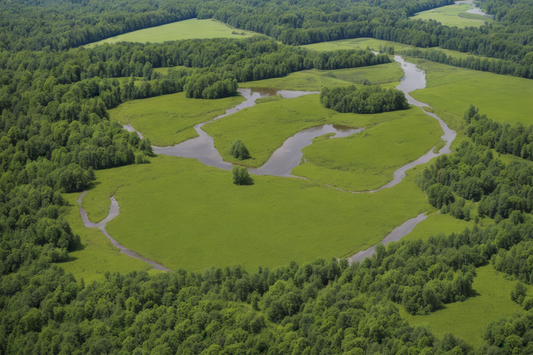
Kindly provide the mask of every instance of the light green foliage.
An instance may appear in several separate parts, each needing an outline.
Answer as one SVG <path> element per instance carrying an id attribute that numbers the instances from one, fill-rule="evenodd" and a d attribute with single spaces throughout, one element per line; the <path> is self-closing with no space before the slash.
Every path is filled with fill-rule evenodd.
<path id="1" fill-rule="evenodd" d="M 236 140 L 241 139 L 245 142 L 252 158 L 246 161 L 246 165 L 252 167 L 258 167 L 264 164 L 276 149 L 280 147 L 286 139 L 304 129 L 328 123 L 340 124 L 352 127 L 369 127 L 375 124 L 399 118 L 400 112 L 394 112 L 376 114 L 359 115 L 348 113 L 339 113 L 325 108 L 320 104 L 318 95 L 308 95 L 302 97 L 262 103 L 253 107 L 242 110 L 234 114 L 208 124 L 202 128 L 214 138 L 216 147 L 225 161 L 240 162 L 229 154 L 229 148 Z"/>
<path id="2" fill-rule="evenodd" d="M 150 265 L 143 261 L 132 258 L 120 252 L 103 234 L 99 229 L 85 227 L 81 218 L 77 201 L 80 193 L 63 194 L 68 201 L 70 206 L 66 207 L 66 218 L 75 234 L 79 235 L 83 248 L 79 250 L 69 253 L 69 261 L 58 264 L 68 272 L 72 273 L 77 279 L 83 278 L 87 285 L 95 281 L 103 281 L 105 272 L 120 272 L 124 274 L 134 270 L 146 270 L 150 273 L 155 273 L 162 272 L 156 270 Z"/>
<path id="3" fill-rule="evenodd" d="M 479 27 L 484 25 L 485 21 L 490 22 L 494 22 L 494 21 L 486 17 L 479 15 L 467 13 L 466 11 L 471 9 L 474 7 L 469 4 L 457 4 L 453 5 L 445 6 L 418 13 L 411 19 L 420 19 L 425 20 L 432 19 L 442 23 L 443 25 L 452 27 L 456 26 L 460 28 L 473 26 L 474 27 Z"/>
<path id="4" fill-rule="evenodd" d="M 471 104 L 490 114 L 490 118 L 495 121 L 513 123 L 520 122 L 527 126 L 533 124 L 533 99 L 533 80 L 453 67 L 418 59 L 409 59 L 418 63 L 427 74 L 427 88 L 423 90 L 418 90 L 410 94 L 416 99 L 428 104 L 435 109 L 437 114 L 448 123 L 453 118 L 460 123 L 464 112 Z"/>
<path id="5" fill-rule="evenodd" d="M 123 124 L 130 124 L 144 136 L 149 138 L 155 146 L 167 146 L 174 145 L 191 138 L 199 136 L 193 128 L 194 125 L 211 120 L 219 115 L 224 114 L 226 109 L 232 108 L 244 100 L 241 96 L 230 97 L 216 100 L 192 99 L 186 98 L 184 93 L 165 95 L 148 99 L 128 101 L 109 111 L 111 119 Z"/>
<path id="6" fill-rule="evenodd" d="M 127 33 L 89 44 L 85 46 L 90 48 L 96 45 L 107 43 L 111 44 L 121 42 L 138 42 L 143 43 L 147 42 L 156 43 L 161 43 L 167 41 L 191 39 L 218 38 L 242 38 L 258 34 L 254 32 L 236 29 L 217 21 L 209 19 L 204 20 L 190 19 L 159 26 L 144 29 Z"/>
<path id="7" fill-rule="evenodd" d="M 205 166 L 193 159 L 158 156 L 149 164 L 124 167 L 96 172 L 98 185 L 85 196 L 97 196 L 100 201 L 106 200 L 113 190 L 120 207 L 120 215 L 107 224 L 106 230 L 122 244 L 146 257 L 161 263 L 171 269 L 183 268 L 197 270 L 212 266 L 234 265 L 236 259 L 250 271 L 260 266 L 273 267 L 294 260 L 299 263 L 319 257 L 340 257 L 350 255 L 377 243 L 393 229 L 405 221 L 430 208 L 422 192 L 414 183 L 413 177 L 420 170 L 414 169 L 401 184 L 374 194 L 349 194 L 302 179 L 265 176 L 254 176 L 255 184 L 245 188 L 233 184 L 228 171 Z M 87 199 L 85 205 L 91 217 L 95 200 Z"/>
<path id="8" fill-rule="evenodd" d="M 362 84 L 366 78 L 374 85 L 391 84 L 391 88 L 397 86 L 404 74 L 398 63 L 393 62 L 384 64 L 356 68 L 332 70 L 316 70 L 318 69 L 306 70 L 292 73 L 285 77 L 239 83 L 239 87 L 246 88 L 261 87 L 266 88 L 292 90 L 317 91 L 326 86 L 357 84 Z M 387 85 L 382 85 L 385 87 L 390 87 Z"/>
<path id="9" fill-rule="evenodd" d="M 372 190 L 383 186 L 393 178 L 393 172 L 402 166 L 416 159 L 430 150 L 438 141 L 443 132 L 436 120 L 426 115 L 419 108 L 415 107 L 408 110 L 386 114 L 395 119 L 370 128 L 358 134 L 345 138 L 323 140 L 303 148 L 304 158 L 308 161 L 292 170 L 293 175 L 301 176 L 347 190 L 358 191 Z"/>
<path id="10" fill-rule="evenodd" d="M 477 275 L 474 279 L 473 288 L 476 292 L 476 296 L 470 297 L 463 302 L 450 303 L 443 309 L 429 315 L 415 316 L 408 315 L 402 307 L 400 310 L 401 314 L 412 326 L 424 324 L 429 325 L 434 333 L 440 337 L 447 333 L 453 333 L 475 346 L 481 345 L 483 341 L 482 336 L 486 326 L 490 323 L 501 318 L 517 313 L 523 312 L 520 306 L 511 300 L 509 295 L 516 283 L 505 278 L 503 273 L 498 273 L 490 264 L 476 269 Z M 526 285 L 530 294 L 533 287 Z"/>

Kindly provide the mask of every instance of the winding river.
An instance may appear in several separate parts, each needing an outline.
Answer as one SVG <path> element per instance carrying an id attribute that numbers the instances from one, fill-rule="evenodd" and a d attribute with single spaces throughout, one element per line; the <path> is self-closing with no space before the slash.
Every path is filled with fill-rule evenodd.
<path id="1" fill-rule="evenodd" d="M 305 95 L 319 93 L 314 92 L 262 89 L 238 89 L 239 93 L 245 98 L 243 102 L 210 121 L 193 126 L 199 136 L 171 147 L 152 147 L 156 154 L 194 158 L 207 165 L 227 170 L 232 168 L 233 164 L 224 161 L 214 146 L 214 139 L 202 130 L 202 126 L 208 123 L 235 113 L 245 108 L 254 106 L 257 99 L 274 95 L 280 95 L 285 98 L 294 98 Z M 343 138 L 362 131 L 364 128 L 357 129 L 343 126 L 327 124 L 302 130 L 286 140 L 281 147 L 276 150 L 264 165 L 256 169 L 248 169 L 250 173 L 257 175 L 271 175 L 285 177 L 291 177 L 291 170 L 299 165 L 303 156 L 302 149 L 306 146 L 312 144 L 312 139 L 328 133 L 335 133 L 331 138 Z M 352 193 L 373 193 L 385 188 L 389 188 L 401 182 L 406 177 L 406 171 L 418 165 L 425 164 L 435 157 L 451 153 L 450 146 L 456 136 L 456 132 L 452 130 L 435 114 L 423 109 L 429 105 L 420 102 L 411 97 L 408 93 L 426 87 L 425 73 L 414 64 L 405 61 L 399 56 L 394 56 L 395 61 L 400 64 L 405 74 L 397 88 L 403 92 L 408 100 L 409 104 L 420 107 L 426 114 L 438 120 L 444 133 L 441 138 L 447 144 L 436 153 L 431 150 L 416 160 L 401 167 L 393 173 L 393 178 L 390 182 L 375 190 L 362 192 L 341 190 Z M 149 263 L 157 269 L 169 271 L 164 266 L 145 258 L 121 245 L 108 234 L 105 230 L 106 223 L 118 215 L 118 204 L 113 196 L 109 215 L 102 221 L 96 224 L 89 221 L 85 212 L 81 205 L 81 200 L 87 191 L 79 197 L 80 213 L 86 227 L 99 228 L 121 252 Z M 417 224 L 426 219 L 426 215 L 422 213 L 416 217 L 408 220 L 388 234 L 381 243 L 385 245 L 391 241 L 397 241 L 410 232 Z M 375 253 L 375 245 L 350 257 L 349 261 L 360 261 Z M 123 127 L 129 131 L 136 131 L 130 124 Z M 137 132 L 138 136 L 143 137 L 141 133 Z"/>

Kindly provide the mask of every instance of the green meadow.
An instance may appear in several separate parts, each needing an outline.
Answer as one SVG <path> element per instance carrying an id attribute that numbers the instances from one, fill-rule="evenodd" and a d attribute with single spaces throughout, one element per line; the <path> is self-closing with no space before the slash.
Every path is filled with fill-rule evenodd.
<path id="1" fill-rule="evenodd" d="M 412 325 L 429 325 L 435 334 L 441 337 L 446 333 L 451 333 L 463 339 L 472 345 L 477 346 L 481 345 L 483 341 L 482 336 L 485 329 L 488 324 L 501 318 L 509 316 L 515 313 L 523 312 L 521 307 L 510 299 L 510 292 L 515 287 L 516 281 L 511 281 L 501 273 L 497 272 L 490 264 L 476 269 L 477 275 L 474 279 L 473 285 L 476 295 L 467 299 L 463 302 L 458 302 L 446 305 L 444 309 L 422 316 L 411 316 L 400 307 L 400 314 Z M 526 285 L 529 294 L 533 290 L 532 286 Z"/>
<path id="2" fill-rule="evenodd" d="M 426 73 L 427 87 L 422 90 L 418 90 L 411 93 L 414 98 L 433 107 L 438 115 L 448 123 L 452 122 L 454 128 L 461 128 L 463 114 L 470 104 L 480 108 L 480 112 L 486 114 L 495 121 L 513 123 L 520 122 L 526 125 L 533 125 L 533 84 L 533 80 L 454 67 L 419 59 L 409 58 L 408 60 L 417 63 Z"/>
<path id="3" fill-rule="evenodd" d="M 260 167 L 268 160 L 274 151 L 282 145 L 284 141 L 301 130 L 324 124 L 338 124 L 353 127 L 364 127 L 369 128 L 380 123 L 412 115 L 419 117 L 423 115 L 419 109 L 392 112 L 377 114 L 364 114 L 341 113 L 325 108 L 320 104 L 318 95 L 313 94 L 291 99 L 274 100 L 260 103 L 253 107 L 244 109 L 234 114 L 212 122 L 203 127 L 204 131 L 214 138 L 214 144 L 224 160 L 241 164 L 251 167 Z M 229 154 L 230 147 L 236 140 L 242 140 L 250 152 L 252 158 L 245 160 L 238 160 Z M 421 146 L 427 151 L 437 142 L 439 138 L 431 139 L 432 143 L 427 146 L 418 131 L 412 135 L 422 139 Z M 425 131 L 422 135 L 434 132 L 434 125 L 430 123 L 431 128 Z M 376 166 L 383 163 L 375 162 Z"/>
<path id="4" fill-rule="evenodd" d="M 403 71 L 398 63 L 393 62 L 379 65 L 347 69 L 329 70 L 320 70 L 314 69 L 291 73 L 285 77 L 239 83 L 239 87 L 244 88 L 252 88 L 256 87 L 291 90 L 316 91 L 325 86 L 338 86 L 354 84 L 363 84 L 365 80 L 369 80 L 372 85 L 381 85 L 385 87 L 396 87 L 399 83 L 404 74 Z"/>
<path id="5" fill-rule="evenodd" d="M 428 215 L 426 219 L 418 224 L 411 232 L 401 239 L 407 241 L 420 239 L 425 240 L 432 236 L 436 236 L 441 233 L 445 235 L 448 235 L 452 233 L 460 233 L 467 228 L 472 229 L 475 224 L 473 220 L 467 221 L 458 219 L 453 217 L 449 214 L 434 213 Z"/>
<path id="6" fill-rule="evenodd" d="M 69 203 L 69 207 L 65 207 L 65 217 L 72 229 L 73 233 L 79 235 L 82 247 L 79 250 L 69 253 L 70 261 L 58 264 L 68 272 L 71 272 L 77 279 L 82 278 L 88 284 L 94 281 L 99 281 L 103 280 L 105 273 L 108 272 L 112 273 L 116 272 L 127 273 L 133 270 L 145 270 L 151 273 L 161 272 L 156 270 L 150 265 L 140 260 L 132 258 L 124 254 L 120 253 L 100 230 L 95 228 L 86 228 L 81 218 L 77 201 L 80 193 L 63 194 Z M 107 205 L 106 216 L 109 209 Z"/>
<path id="7" fill-rule="evenodd" d="M 233 28 L 227 25 L 212 19 L 201 20 L 197 19 L 189 19 L 159 26 L 148 28 L 127 33 L 89 44 L 85 47 L 91 47 L 107 43 L 111 44 L 121 42 L 133 42 L 146 43 L 144 42 L 158 43 L 168 41 L 191 39 L 220 38 L 241 38 L 256 35 L 257 33 Z"/>
<path id="8" fill-rule="evenodd" d="M 254 186 L 237 186 L 232 183 L 231 172 L 206 166 L 193 159 L 163 156 L 157 156 L 149 164 L 135 165 L 96 172 L 97 183 L 84 199 L 84 205 L 92 221 L 102 220 L 104 215 L 102 206 L 109 206 L 109 196 L 114 193 L 120 207 L 120 215 L 107 224 L 106 230 L 123 245 L 172 269 L 198 270 L 213 266 L 221 267 L 235 264 L 237 260 L 249 270 L 255 270 L 258 266 L 273 267 L 286 264 L 293 260 L 299 263 L 322 257 L 341 257 L 350 255 L 377 243 L 396 226 L 430 208 L 423 193 L 413 181 L 418 169 L 411 170 L 405 180 L 397 186 L 372 194 L 350 194 L 304 179 L 267 176 L 254 176 Z"/>
<path id="9" fill-rule="evenodd" d="M 415 160 L 427 152 L 437 144 L 443 132 L 438 122 L 433 118 L 425 114 L 417 107 L 412 107 L 408 110 L 388 113 L 393 119 L 346 138 L 334 139 L 323 139 L 303 148 L 305 163 L 293 169 L 292 174 L 340 188 L 355 191 L 364 191 L 376 189 L 384 185 L 393 179 L 393 172 L 403 165 Z"/>
<path id="10" fill-rule="evenodd" d="M 486 17 L 479 15 L 467 13 L 466 11 L 471 9 L 474 7 L 469 4 L 456 4 L 452 5 L 441 7 L 418 13 L 414 16 L 410 18 L 417 19 L 427 20 L 431 19 L 439 22 L 443 25 L 451 27 L 456 26 L 460 28 L 473 26 L 474 27 L 479 27 L 485 25 L 485 22 L 489 23 L 494 21 Z"/>
<path id="11" fill-rule="evenodd" d="M 396 54 L 401 53 L 401 51 L 416 48 L 416 47 L 410 45 L 382 40 L 371 38 L 358 38 L 356 39 L 350 39 L 327 42 L 324 42 L 301 46 L 301 47 L 313 50 L 322 51 L 330 51 L 344 49 L 370 49 L 374 51 L 379 51 L 380 47 L 394 47 Z M 483 59 L 487 57 L 473 55 L 457 51 L 449 50 L 436 47 L 435 49 L 455 58 L 460 58 L 464 59 L 470 57 Z"/>
<path id="12" fill-rule="evenodd" d="M 219 115 L 224 114 L 226 110 L 235 106 L 245 100 L 240 96 L 211 100 L 186 98 L 185 93 L 178 93 L 140 100 L 135 100 L 124 103 L 114 109 L 109 110 L 110 118 L 124 125 L 129 124 L 151 140 L 152 144 L 159 146 L 170 146 L 198 136 L 193 127 L 197 124 L 211 120 Z"/>

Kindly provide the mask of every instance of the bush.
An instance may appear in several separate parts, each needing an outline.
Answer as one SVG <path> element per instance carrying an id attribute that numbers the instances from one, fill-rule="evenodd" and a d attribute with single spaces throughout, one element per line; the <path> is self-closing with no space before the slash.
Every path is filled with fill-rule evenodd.
<path id="1" fill-rule="evenodd" d="M 233 179 L 233 183 L 237 185 L 251 185 L 253 184 L 253 180 L 250 176 L 247 169 L 245 167 L 236 165 L 232 167 Z"/>
<path id="2" fill-rule="evenodd" d="M 239 141 L 234 142 L 230 148 L 230 154 L 234 157 L 240 160 L 247 159 L 251 157 L 249 152 L 241 140 L 237 140 Z"/>

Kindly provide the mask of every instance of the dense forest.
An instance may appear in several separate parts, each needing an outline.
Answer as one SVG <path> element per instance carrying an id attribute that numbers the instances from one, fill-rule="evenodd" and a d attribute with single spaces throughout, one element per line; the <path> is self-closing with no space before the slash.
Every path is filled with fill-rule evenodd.
<path id="1" fill-rule="evenodd" d="M 323 106 L 334 110 L 343 113 L 349 112 L 362 114 L 386 112 L 405 109 L 409 107 L 406 97 L 402 91 L 393 88 L 385 89 L 379 86 L 366 86 L 358 87 L 352 86 L 346 87 L 324 87 L 321 91 L 320 96 L 320 100 Z"/>
<path id="2" fill-rule="evenodd" d="M 438 47 L 500 59 L 514 63 L 513 75 L 530 77 L 533 60 L 533 24 L 531 20 L 533 12 L 531 0 L 519 0 L 512 3 L 493 1 L 482 1 L 482 7 L 489 13 L 494 15 L 499 22 L 487 26 L 462 28 L 444 26 L 436 21 L 408 20 L 417 12 L 454 3 L 449 0 L 426 0 L 352 1 L 340 0 L 330 3 L 314 0 L 309 0 L 280 4 L 267 1 L 229 0 L 221 2 L 209 1 L 199 3 L 185 0 L 178 3 L 165 0 L 150 1 L 140 0 L 122 0 L 95 5 L 87 0 L 74 3 L 63 0 L 44 1 L 26 0 L 21 2 L 2 1 L 3 15 L 0 21 L 2 47 L 9 50 L 63 50 L 134 30 L 192 18 L 214 18 L 237 28 L 255 31 L 272 37 L 286 44 L 297 45 L 350 38 L 369 37 L 413 45 L 421 48 Z"/>
<path id="3" fill-rule="evenodd" d="M 506 154 L 533 161 L 533 127 L 495 123 L 471 105 L 464 115 L 467 137 L 453 154 L 440 156 L 416 180 L 434 207 L 459 219 L 492 218 L 490 225 L 416 241 L 378 245 L 374 256 L 351 264 L 346 260 L 319 260 L 254 271 L 237 266 L 193 272 L 183 270 L 151 276 L 144 272 L 105 274 L 105 281 L 88 284 L 60 268 L 71 252 L 80 248 L 80 240 L 61 214 L 67 203 L 61 193 L 84 191 L 95 178 L 95 170 L 149 162 L 153 153 L 150 141 L 110 121 L 107 110 L 129 100 L 182 92 L 188 97 L 212 99 L 235 95 L 239 82 L 279 77 L 304 69 L 339 69 L 389 63 L 389 55 L 356 50 L 314 52 L 292 46 L 347 38 L 372 37 L 418 46 L 410 55 L 470 69 L 533 78 L 533 12 L 531 0 L 501 1 L 481 0 L 482 9 L 495 16 L 497 23 L 477 28 L 450 28 L 434 21 L 414 21 L 407 18 L 418 12 L 453 3 L 449 0 L 307 0 L 284 2 L 237 0 L 214 1 L 122 0 L 104 2 L 53 0 L 0 1 L 0 354 L 426 354 L 496 354 L 533 353 L 533 298 L 519 285 L 510 296 L 528 312 L 488 324 L 482 347 L 474 348 L 450 333 L 439 339 L 427 327 L 412 327 L 400 317 L 400 308 L 413 315 L 427 314 L 473 296 L 472 284 L 478 267 L 492 263 L 494 268 L 527 284 L 533 283 L 533 217 L 533 168 L 524 162 L 505 163 L 495 155 Z M 84 44 L 139 29 L 191 18 L 213 18 L 236 27 L 266 35 L 243 39 L 190 40 L 152 44 L 123 43 L 84 48 Z M 374 113 L 406 108 L 405 96 L 393 88 L 353 87 L 323 89 L 321 103 L 340 112 Z M 438 47 L 485 56 L 492 59 L 454 59 L 430 47 Z M 242 168 L 236 177 L 238 183 L 252 183 Z M 153 69 L 170 67 L 165 75 Z"/>

